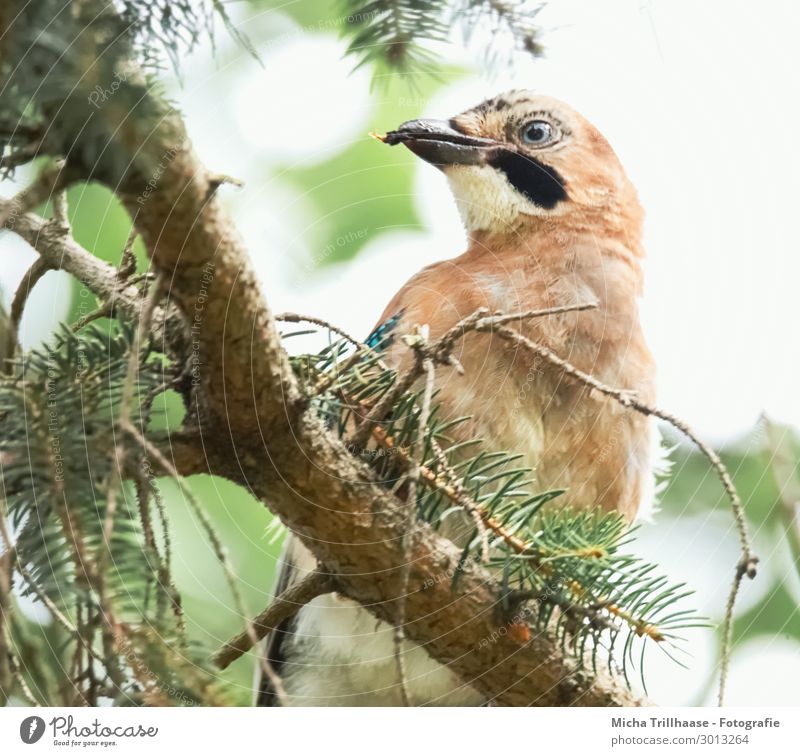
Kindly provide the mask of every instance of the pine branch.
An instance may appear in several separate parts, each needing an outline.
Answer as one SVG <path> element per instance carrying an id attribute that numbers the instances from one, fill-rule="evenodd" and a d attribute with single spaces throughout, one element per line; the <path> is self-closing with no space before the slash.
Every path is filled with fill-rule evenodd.
<path id="1" fill-rule="evenodd" d="M 315 355 L 293 357 L 299 376 L 310 389 L 323 384 L 314 370 L 324 375 L 335 370 L 335 379 L 325 395 L 316 394 L 320 413 L 325 417 L 351 414 L 366 418 L 359 430 L 358 442 L 347 446 L 357 454 L 365 448 L 360 435 L 368 419 L 371 438 L 388 451 L 388 455 L 374 455 L 364 450 L 362 456 L 393 491 L 403 484 L 403 497 L 416 498 L 418 515 L 438 527 L 453 506 L 464 509 L 482 523 L 464 547 L 461 560 L 482 560 L 487 550 L 480 528 L 495 535 L 493 567 L 502 572 L 507 594 L 536 597 L 539 611 L 533 622 L 543 632 L 550 628 L 554 608 L 559 610 L 555 624 L 556 634 L 568 634 L 578 659 L 583 659 L 585 647 L 591 648 L 593 665 L 599 648 L 605 645 L 610 653 L 619 636 L 625 639 L 625 649 L 619 661 L 625 672 L 631 660 L 633 638 L 643 638 L 659 643 L 672 642 L 675 631 L 699 621 L 686 611 L 674 611 L 674 603 L 685 596 L 678 586 L 668 586 L 666 579 L 653 576 L 653 567 L 616 553 L 627 529 L 620 517 L 564 512 L 555 515 L 539 513 L 542 506 L 559 492 L 532 493 L 523 478 L 531 471 L 514 467 L 515 456 L 502 452 L 482 450 L 476 438 L 467 445 L 454 444 L 450 435 L 464 419 L 434 419 L 428 427 L 426 401 L 409 390 L 423 371 L 424 361 L 445 363 L 457 337 L 473 331 L 505 328 L 504 323 L 556 314 L 551 310 L 493 316 L 479 310 L 430 346 L 420 334 L 406 339 L 416 356 L 413 365 L 396 378 L 367 351 L 355 350 L 361 361 L 339 360 L 344 342 L 334 343 Z M 419 493 L 409 482 L 412 477 L 425 485 Z M 557 309 L 557 313 L 593 306 L 579 305 Z M 339 434 L 346 434 L 350 422 L 339 422 Z M 640 600 L 647 592 L 658 598 L 644 603 Z M 363 401 L 363 391 L 371 393 L 369 402 Z M 415 441 L 421 431 L 425 443 Z M 410 562 L 406 553 L 401 564 Z"/>
<path id="2" fill-rule="evenodd" d="M 341 33 L 348 41 L 347 53 L 358 60 L 358 66 L 373 64 L 379 76 L 383 69 L 393 73 L 415 73 L 432 70 L 437 57 L 429 48 L 431 44 L 447 41 L 454 21 L 459 19 L 468 37 L 478 28 L 486 29 L 488 23 L 494 31 L 505 30 L 517 48 L 536 57 L 542 55 L 543 49 L 539 41 L 540 31 L 534 20 L 540 8 L 518 0 L 465 0 L 451 4 L 425 0 L 345 0 L 342 6 L 348 22 Z"/>

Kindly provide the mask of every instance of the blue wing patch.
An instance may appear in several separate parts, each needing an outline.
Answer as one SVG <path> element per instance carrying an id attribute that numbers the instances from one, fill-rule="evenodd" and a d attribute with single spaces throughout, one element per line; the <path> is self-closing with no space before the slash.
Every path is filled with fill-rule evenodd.
<path id="1" fill-rule="evenodd" d="M 365 344 L 376 351 L 383 351 L 389 347 L 393 342 L 395 337 L 394 330 L 402 317 L 404 311 L 401 311 L 384 322 L 372 331 L 365 341 Z"/>

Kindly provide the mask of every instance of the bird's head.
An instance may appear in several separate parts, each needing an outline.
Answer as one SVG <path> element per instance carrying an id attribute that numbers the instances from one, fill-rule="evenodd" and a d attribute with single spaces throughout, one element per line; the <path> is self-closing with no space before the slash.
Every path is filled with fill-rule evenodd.
<path id="1" fill-rule="evenodd" d="M 403 144 L 418 156 L 439 168 L 446 174 L 468 231 L 510 231 L 543 217 L 573 215 L 586 219 L 597 210 L 607 216 L 639 210 L 636 195 L 615 154 L 606 140 L 584 117 L 560 101 L 525 90 L 514 90 L 488 100 L 446 121 L 422 119 L 407 122 L 382 138 L 389 144 Z"/>

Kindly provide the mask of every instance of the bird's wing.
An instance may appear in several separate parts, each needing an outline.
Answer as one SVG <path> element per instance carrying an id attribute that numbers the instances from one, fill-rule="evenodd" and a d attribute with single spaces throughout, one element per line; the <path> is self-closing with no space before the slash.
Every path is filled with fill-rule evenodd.
<path id="1" fill-rule="evenodd" d="M 279 567 L 273 592 L 273 597 L 277 597 L 301 580 L 317 566 L 315 557 L 294 535 L 288 534 L 279 561 Z M 279 677 L 285 660 L 284 644 L 290 642 L 294 631 L 294 618 L 288 618 L 266 636 L 263 651 L 267 660 Z M 278 703 L 276 693 L 269 679 L 258 665 L 256 677 L 257 706 L 274 706 Z"/>
<path id="2" fill-rule="evenodd" d="M 372 349 L 379 352 L 383 352 L 393 344 L 395 337 L 395 331 L 403 315 L 403 311 L 400 310 L 383 319 L 381 323 L 373 330 L 367 338 L 364 343 Z"/>

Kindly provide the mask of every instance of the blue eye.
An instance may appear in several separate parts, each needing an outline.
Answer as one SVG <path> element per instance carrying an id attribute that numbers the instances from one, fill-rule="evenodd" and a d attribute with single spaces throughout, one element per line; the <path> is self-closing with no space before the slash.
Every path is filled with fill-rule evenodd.
<path id="1" fill-rule="evenodd" d="M 551 124 L 543 120 L 534 120 L 524 125 L 521 132 L 523 142 L 530 145 L 539 146 L 546 144 L 554 139 L 555 132 Z"/>

